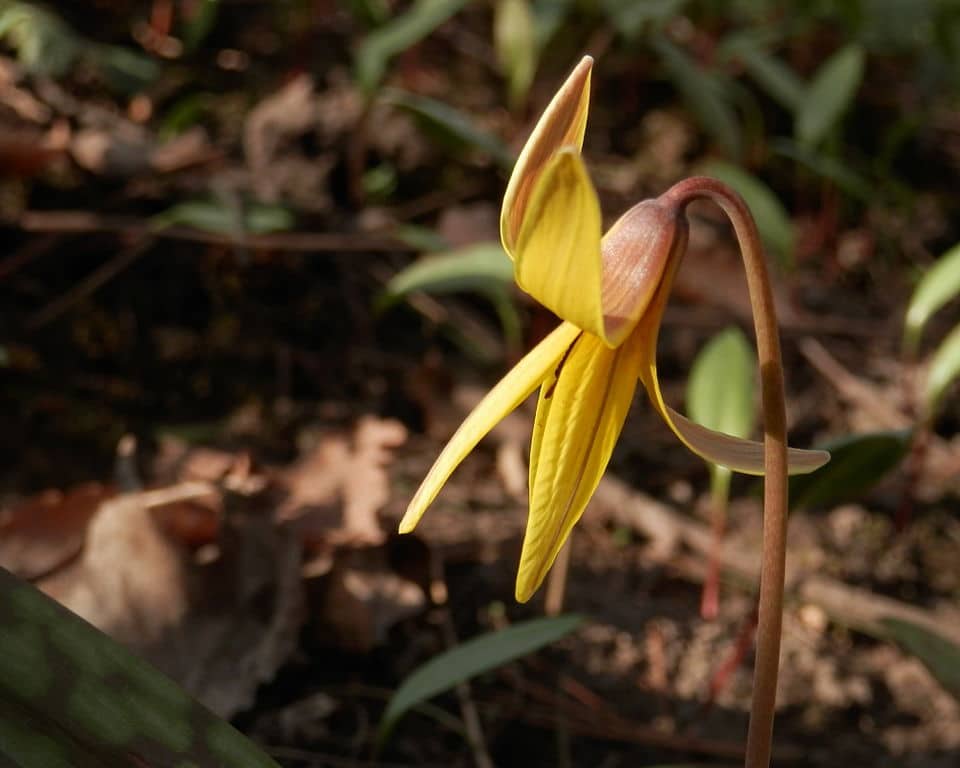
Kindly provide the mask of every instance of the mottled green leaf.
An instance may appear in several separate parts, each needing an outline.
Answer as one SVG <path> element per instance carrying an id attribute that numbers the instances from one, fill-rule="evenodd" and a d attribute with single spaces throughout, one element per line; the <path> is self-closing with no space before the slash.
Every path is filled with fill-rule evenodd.
<path id="1" fill-rule="evenodd" d="M 926 412 L 931 415 L 935 413 L 939 406 L 942 398 L 960 373 L 960 324 L 941 342 L 932 356 L 926 374 L 924 401 Z"/>
<path id="2" fill-rule="evenodd" d="M 930 317 L 944 305 L 960 295 L 960 243 L 945 253 L 923 276 L 918 283 L 909 301 L 905 319 L 904 340 L 908 350 L 915 351 L 918 345 L 925 326 Z"/>
<path id="3" fill-rule="evenodd" d="M 879 620 L 888 636 L 905 650 L 918 658 L 932 674 L 955 699 L 960 700 L 960 646 L 921 626 L 901 619 L 887 618 Z"/>
<path id="4" fill-rule="evenodd" d="M 755 219 L 761 236 L 764 242 L 782 265 L 788 265 L 792 261 L 794 242 L 794 231 L 792 222 L 786 209 L 774 192 L 761 180 L 740 167 L 723 161 L 713 160 L 700 167 L 699 172 L 717 178 L 731 187 L 743 197 Z"/>
<path id="5" fill-rule="evenodd" d="M 584 618 L 575 614 L 555 617 L 539 618 L 516 624 L 505 629 L 476 637 L 435 657 L 411 673 L 394 693 L 381 720 L 378 739 L 382 743 L 399 719 L 412 708 L 472 677 L 492 670 L 554 642 L 573 631 L 583 622 Z"/>
<path id="6" fill-rule="evenodd" d="M 792 476 L 789 481 L 790 508 L 807 507 L 820 507 L 857 497 L 866 492 L 901 462 L 908 450 L 912 439 L 912 430 L 881 432 L 850 435 L 816 446 L 831 453 L 831 461 L 821 468 L 807 475 Z"/>
<path id="7" fill-rule="evenodd" d="M 383 101 L 409 111 L 425 126 L 432 129 L 442 138 L 459 147 L 465 146 L 481 150 L 506 170 L 512 168 L 515 158 L 499 138 L 479 127 L 472 118 L 456 108 L 434 99 L 391 88 L 385 90 L 382 96 Z"/>
<path id="8" fill-rule="evenodd" d="M 384 76 L 388 62 L 394 56 L 418 43 L 465 6 L 468 0 L 417 0 L 406 12 L 392 19 L 366 37 L 356 51 L 356 69 L 358 84 L 368 96 L 373 94 Z"/>
<path id="9" fill-rule="evenodd" d="M 808 146 L 818 144 L 832 129 L 851 105 L 862 80 L 865 63 L 865 52 L 860 45 L 850 44 L 834 54 L 819 68 L 809 85 L 795 117 L 795 133 L 799 142 Z"/>
<path id="10" fill-rule="evenodd" d="M 12 764 L 18 768 L 168 768 L 279 768 L 276 764 L 236 730 L 189 697 L 181 688 L 148 664 L 8 571 L 0 569 L 0 765 Z"/>
<path id="11" fill-rule="evenodd" d="M 683 96 L 687 106 L 697 118 L 702 128 L 712 136 L 727 153 L 735 157 L 740 155 L 741 135 L 738 117 L 729 100 L 727 84 L 717 72 L 705 70 L 698 65 L 682 50 L 671 43 L 663 36 L 657 35 L 652 37 L 650 44 L 660 57 L 668 76 Z"/>

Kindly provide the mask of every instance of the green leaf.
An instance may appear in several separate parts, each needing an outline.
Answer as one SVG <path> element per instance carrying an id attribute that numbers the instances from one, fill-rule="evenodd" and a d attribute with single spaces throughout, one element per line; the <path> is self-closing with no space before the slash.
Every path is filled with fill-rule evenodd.
<path id="1" fill-rule="evenodd" d="M 953 697 L 960 701 L 960 646 L 925 628 L 911 622 L 892 618 L 884 618 L 879 621 L 889 637 L 905 650 L 918 658 Z"/>
<path id="2" fill-rule="evenodd" d="M 89 54 L 103 81 L 114 91 L 124 94 L 132 94 L 143 90 L 157 79 L 161 70 L 157 61 L 145 55 L 121 46 L 104 45 L 90 47 Z"/>
<path id="3" fill-rule="evenodd" d="M 508 100 L 512 108 L 517 109 L 525 102 L 537 65 L 538 51 L 535 38 L 535 24 L 529 0 L 499 0 L 495 6 L 494 25 L 494 46 L 500 68 L 505 73 L 508 85 Z"/>
<path id="4" fill-rule="evenodd" d="M 755 355 L 751 346 L 740 329 L 736 327 L 729 327 L 712 338 L 695 359 L 689 376 L 686 397 L 687 410 L 691 419 L 708 428 L 741 438 L 748 438 L 755 426 L 755 402 L 754 383 Z"/>
<path id="5" fill-rule="evenodd" d="M 543 50 L 544 46 L 549 42 L 557 31 L 564 23 L 575 4 L 576 0 L 533 0 L 532 8 L 534 20 L 536 46 L 538 51 Z"/>
<path id="6" fill-rule="evenodd" d="M 916 350 L 925 326 L 930 317 L 944 305 L 960 295 L 960 243 L 945 253 L 923 276 L 917 285 L 908 304 L 905 321 L 904 340 L 905 346 L 912 352 Z"/>
<path id="7" fill-rule="evenodd" d="M 610 23 L 618 33 L 628 40 L 633 40 L 639 37 L 649 26 L 661 24 L 674 17 L 688 4 L 689 0 L 601 0 L 601 7 Z"/>
<path id="8" fill-rule="evenodd" d="M 912 430 L 902 430 L 850 435 L 816 446 L 831 453 L 831 461 L 823 467 L 807 475 L 792 476 L 789 481 L 790 508 L 821 507 L 859 496 L 871 488 L 900 463 L 908 451 L 912 438 Z"/>
<path id="9" fill-rule="evenodd" d="M 730 186 L 743 197 L 755 219 L 762 239 L 778 260 L 781 265 L 789 265 L 792 261 L 794 241 L 794 231 L 792 222 L 786 209 L 772 190 L 761 180 L 740 167 L 726 162 L 716 160 L 708 162 L 699 168 L 699 172 L 716 178 Z"/>
<path id="10" fill-rule="evenodd" d="M 263 234 L 291 229 L 294 224 L 294 218 L 290 211 L 280 206 L 255 203 L 234 207 L 225 201 L 215 200 L 195 200 L 176 204 L 151 219 L 152 225 L 158 229 L 176 226 L 185 226 L 204 231 L 237 236 L 248 234 Z"/>
<path id="11" fill-rule="evenodd" d="M 724 55 L 738 59 L 752 78 L 769 96 L 786 109 L 794 113 L 798 111 L 805 98 L 806 84 L 787 64 L 769 53 L 751 36 L 739 34 L 724 42 L 722 46 Z"/>
<path id="12" fill-rule="evenodd" d="M 424 125 L 432 129 L 454 146 L 461 147 L 465 146 L 479 149 L 491 157 L 498 165 L 507 170 L 511 169 L 515 161 L 513 153 L 495 136 L 477 126 L 471 117 L 449 105 L 428 97 L 412 94 L 399 89 L 390 88 L 385 90 L 382 96 L 384 102 L 409 111 Z"/>
<path id="13" fill-rule="evenodd" d="M 372 95 L 382 80 L 390 59 L 397 54 L 414 46 L 459 11 L 467 4 L 467 0 L 417 0 L 410 8 L 367 36 L 356 51 L 356 72 L 358 83 L 366 95 Z"/>
<path id="14" fill-rule="evenodd" d="M 12 764 L 20 768 L 138 768 L 144 766 L 192 766 L 196 768 L 278 768 L 275 762 L 228 724 L 197 703 L 168 678 L 135 655 L 6 570 L 0 569 L 0 765 Z"/>
<path id="15" fill-rule="evenodd" d="M 819 68 L 808 88 L 795 118 L 795 134 L 800 143 L 809 146 L 817 144 L 829 133 L 852 103 L 863 76 L 865 61 L 865 52 L 860 45 L 850 44 L 834 54 Z"/>
<path id="16" fill-rule="evenodd" d="M 941 343 L 932 356 L 927 370 L 924 397 L 926 413 L 931 416 L 936 412 L 944 395 L 960 373 L 960 325 L 958 325 Z"/>
<path id="17" fill-rule="evenodd" d="M 448 241 L 437 232 L 429 227 L 413 224 L 405 224 L 397 227 L 393 233 L 394 237 L 412 250 L 421 252 L 425 251 L 434 252 L 446 250 L 450 247 Z"/>
<path id="18" fill-rule="evenodd" d="M 67 73 L 83 46 L 83 42 L 67 24 L 52 11 L 29 2 L 0 2 L 0 38 L 16 51 L 19 62 L 31 73 L 58 77 Z"/>
<path id="19" fill-rule="evenodd" d="M 435 657 L 411 673 L 395 692 L 388 704 L 379 726 L 378 741 L 383 743 L 398 720 L 412 708 L 472 677 L 490 671 L 558 640 L 578 628 L 584 620 L 582 616 L 566 615 L 529 620 L 496 632 L 488 633 L 472 639 Z"/>
<path id="20" fill-rule="evenodd" d="M 415 291 L 439 294 L 466 291 L 487 291 L 493 289 L 501 289 L 513 282 L 513 265 L 500 244 L 495 242 L 484 242 L 420 259 L 398 273 L 389 281 L 385 290 L 388 298 L 395 299 Z"/>
<path id="21" fill-rule="evenodd" d="M 771 149 L 776 154 L 793 160 L 814 173 L 834 183 L 847 194 L 864 202 L 872 202 L 876 196 L 876 189 L 863 177 L 839 159 L 822 154 L 786 138 L 778 138 L 771 141 Z"/>
<path id="22" fill-rule="evenodd" d="M 220 0 L 200 0 L 192 4 L 193 10 L 189 18 L 184 19 L 181 35 L 185 50 L 189 52 L 197 49 L 214 28 L 220 9 Z"/>
<path id="23" fill-rule="evenodd" d="M 683 51 L 658 34 L 651 38 L 650 44 L 660 57 L 668 76 L 683 96 L 688 107 L 697 118 L 702 128 L 710 134 L 723 148 L 727 153 L 735 157 L 740 155 L 741 138 L 738 118 L 728 99 L 728 86 L 718 73 L 702 69 Z"/>

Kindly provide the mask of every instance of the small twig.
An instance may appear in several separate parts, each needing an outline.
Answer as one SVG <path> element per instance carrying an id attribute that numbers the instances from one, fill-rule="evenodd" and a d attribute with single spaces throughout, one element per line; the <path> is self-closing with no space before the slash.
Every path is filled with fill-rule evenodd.
<path id="1" fill-rule="evenodd" d="M 757 614 L 754 608 L 742 623 L 741 628 L 729 653 L 710 680 L 707 697 L 703 710 L 710 710 L 720 692 L 724 689 L 734 673 L 743 661 L 753 644 L 757 623 Z"/>
<path id="2" fill-rule="evenodd" d="M 390 235 L 373 233 L 282 232 L 278 233 L 238 235 L 204 231 L 178 226 L 159 228 L 148 219 L 132 217 L 108 217 L 85 211 L 29 211 L 22 214 L 16 224 L 24 231 L 63 234 L 81 234 L 104 233 L 118 235 L 144 236 L 235 247 L 238 243 L 251 250 L 268 250 L 298 252 L 361 252 L 365 251 L 410 252 L 414 249 Z"/>
<path id="3" fill-rule="evenodd" d="M 53 321 L 76 304 L 88 297 L 134 263 L 152 245 L 152 240 L 145 239 L 131 246 L 97 268 L 65 293 L 27 318 L 25 325 L 28 330 L 35 330 Z"/>
<path id="4" fill-rule="evenodd" d="M 456 686 L 456 693 L 458 698 L 466 736 L 469 745 L 477 768 L 494 768 L 494 764 L 488 752 L 481 722 L 477 708 L 473 699 L 469 682 L 464 681 Z M 439 607 L 442 616 L 441 627 L 445 644 L 449 650 L 454 648 L 458 643 L 449 607 L 445 604 Z"/>
<path id="5" fill-rule="evenodd" d="M 901 429 L 909 426 L 909 419 L 889 404 L 887 400 L 868 383 L 851 373 L 836 360 L 822 344 L 809 336 L 800 341 L 800 351 L 808 361 L 837 391 L 843 399 L 850 403 L 861 407 L 876 419 L 880 428 Z"/>

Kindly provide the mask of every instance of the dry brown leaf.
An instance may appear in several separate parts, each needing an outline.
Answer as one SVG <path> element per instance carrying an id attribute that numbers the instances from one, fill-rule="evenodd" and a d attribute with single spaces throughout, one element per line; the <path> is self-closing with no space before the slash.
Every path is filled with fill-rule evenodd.
<path id="1" fill-rule="evenodd" d="M 358 422 L 351 441 L 341 435 L 326 435 L 293 467 L 279 477 L 289 495 L 277 512 L 278 520 L 299 520 L 308 542 L 353 543 L 377 544 L 384 540 L 377 514 L 390 498 L 390 484 L 386 468 L 393 458 L 392 451 L 406 440 L 407 430 L 399 421 L 365 416 Z"/>
<path id="2" fill-rule="evenodd" d="M 24 579 L 33 580 L 51 573 L 78 555 L 82 549 L 87 527 L 101 503 L 115 494 L 115 489 L 96 483 L 87 483 L 64 492 L 52 490 L 34 496 L 4 510 L 0 518 L 0 565 Z"/>
<path id="3" fill-rule="evenodd" d="M 150 501 L 156 499 L 156 491 L 118 496 L 100 504 L 87 529 L 82 556 L 71 567 L 60 570 L 38 583 L 39 588 L 101 630 L 134 647 L 140 648 L 156 642 L 180 622 L 187 609 L 186 551 L 162 532 L 150 511 Z M 198 496 L 197 487 L 187 487 L 181 496 Z M 209 489 L 200 488 L 200 492 L 209 493 Z"/>
<path id="4" fill-rule="evenodd" d="M 299 544 L 294 532 L 276 525 L 268 515 L 237 512 L 226 515 L 217 545 L 207 550 L 202 564 L 184 543 L 166 534 L 159 520 L 167 507 L 218 495 L 213 485 L 191 482 L 157 490 L 119 496 L 100 505 L 88 528 L 82 557 L 37 585 L 55 599 L 118 640 L 124 642 L 168 674 L 219 715 L 227 717 L 251 705 L 258 686 L 269 680 L 295 649 L 303 618 Z"/>

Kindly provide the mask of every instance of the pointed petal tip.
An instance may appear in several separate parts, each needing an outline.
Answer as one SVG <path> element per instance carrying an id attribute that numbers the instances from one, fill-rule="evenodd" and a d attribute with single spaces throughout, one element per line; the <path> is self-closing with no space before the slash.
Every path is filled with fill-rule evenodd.
<path id="1" fill-rule="evenodd" d="M 412 514 L 410 510 L 408 510 L 398 525 L 398 534 L 404 534 L 411 533 L 415 528 L 419 520 L 420 515 L 416 514 Z"/>
<path id="2" fill-rule="evenodd" d="M 515 590 L 515 598 L 516 602 L 523 604 L 527 603 L 536 592 L 539 587 L 539 583 L 532 583 L 528 578 L 524 578 L 524 574 L 518 574 Z"/>

